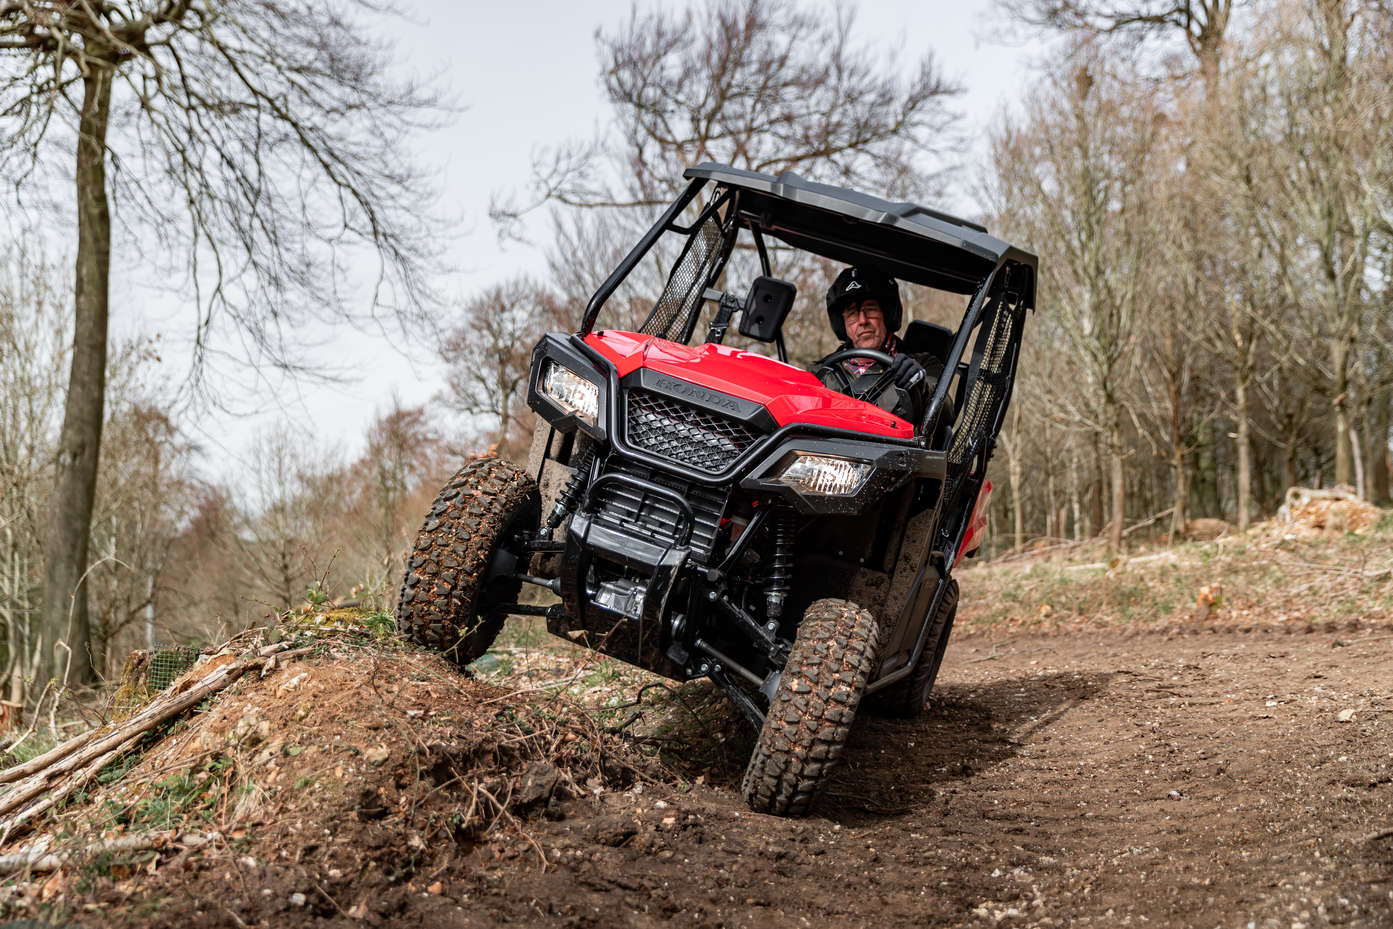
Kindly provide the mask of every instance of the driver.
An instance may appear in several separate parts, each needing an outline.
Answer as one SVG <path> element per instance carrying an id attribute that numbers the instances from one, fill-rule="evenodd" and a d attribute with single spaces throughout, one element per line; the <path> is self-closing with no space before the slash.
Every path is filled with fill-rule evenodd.
<path id="1" fill-rule="evenodd" d="M 930 389 L 942 371 L 941 363 L 932 355 L 913 356 L 906 351 L 895 332 L 900 326 L 903 313 L 896 280 L 874 269 L 854 266 L 842 270 L 827 292 L 826 301 L 830 326 L 841 341 L 836 351 L 859 349 L 879 351 L 892 357 L 891 373 L 896 391 L 886 390 L 881 397 L 865 398 L 915 423 L 924 410 Z M 868 376 L 884 374 L 884 365 L 868 358 L 853 358 L 840 362 L 849 382 Z M 822 373 L 827 369 L 823 358 L 812 368 L 829 388 L 842 390 L 842 384 L 832 375 Z"/>

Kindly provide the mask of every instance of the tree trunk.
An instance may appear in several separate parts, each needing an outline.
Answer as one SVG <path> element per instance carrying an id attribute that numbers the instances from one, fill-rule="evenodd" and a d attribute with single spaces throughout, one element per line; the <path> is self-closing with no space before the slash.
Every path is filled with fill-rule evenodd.
<path id="1" fill-rule="evenodd" d="M 1111 504 L 1111 516 L 1108 539 L 1108 555 L 1116 555 L 1121 551 L 1125 513 L 1124 455 L 1122 439 L 1122 414 L 1120 409 L 1113 408 L 1109 417 L 1110 428 L 1108 439 L 1110 466 Z"/>
<path id="2" fill-rule="evenodd" d="M 1331 361 L 1333 381 L 1332 390 L 1335 419 L 1335 485 L 1352 485 L 1354 477 L 1350 450 L 1350 429 L 1348 397 L 1349 385 L 1348 369 L 1349 347 L 1341 338 L 1331 344 Z"/>
<path id="3" fill-rule="evenodd" d="M 1296 485 L 1296 462 L 1298 438 L 1294 430 L 1284 436 L 1284 441 L 1281 447 L 1281 480 L 1279 492 L 1284 497 L 1287 490 Z"/>
<path id="4" fill-rule="evenodd" d="M 1351 423 L 1349 429 L 1354 475 L 1354 485 L 1357 497 L 1361 500 L 1367 500 L 1367 491 L 1361 446 L 1360 431 Z"/>
<path id="5" fill-rule="evenodd" d="M 1013 413 L 1013 420 L 1010 441 L 1007 447 L 1009 452 L 1008 477 L 1010 485 L 1013 515 L 1013 529 L 1012 548 L 1017 548 L 1024 543 L 1024 514 L 1021 495 L 1022 473 L 1021 450 L 1019 446 L 1020 432 L 1021 404 L 1017 404 Z"/>
<path id="6" fill-rule="evenodd" d="M 1172 376 L 1169 383 L 1169 396 L 1172 419 L 1171 426 L 1171 466 L 1173 482 L 1172 511 L 1168 541 L 1172 542 L 1184 533 L 1189 486 L 1185 457 L 1183 397 L 1179 378 Z"/>
<path id="7" fill-rule="evenodd" d="M 75 325 L 70 377 L 59 443 L 41 614 L 45 661 L 51 661 L 54 678 L 74 685 L 94 681 L 85 578 L 103 420 L 107 345 L 110 242 L 110 218 L 105 179 L 105 142 L 111 97 L 112 71 L 96 63 L 102 56 L 99 49 L 89 60 L 89 71 L 83 82 L 84 95 L 77 147 L 76 183 L 78 242 L 75 266 Z"/>
<path id="8" fill-rule="evenodd" d="M 1091 535 L 1103 535 L 1106 521 L 1106 511 L 1105 507 L 1107 479 L 1104 455 L 1104 450 L 1095 437 L 1094 446 L 1094 462 L 1095 478 L 1091 503 Z"/>
<path id="9" fill-rule="evenodd" d="M 1022 478 L 1022 468 L 1019 455 L 1013 445 L 1009 463 L 1009 480 L 1011 487 L 1013 518 L 1013 529 L 1012 548 L 1018 547 L 1024 543 L 1024 515 L 1021 492 Z"/>
<path id="10" fill-rule="evenodd" d="M 1070 501 L 1072 509 L 1073 527 L 1073 541 L 1081 541 L 1083 537 L 1083 526 L 1081 496 L 1077 450 L 1073 449 L 1070 456 Z"/>
<path id="11" fill-rule="evenodd" d="M 1235 383 L 1235 402 L 1237 421 L 1237 525 L 1240 532 L 1245 531 L 1249 526 L 1251 503 L 1252 468 L 1250 430 L 1246 381 L 1242 378 L 1238 378 Z"/>
<path id="12" fill-rule="evenodd" d="M 1393 477 L 1390 473 L 1390 455 L 1389 450 L 1390 428 L 1393 411 L 1393 390 L 1386 386 L 1380 390 L 1372 419 L 1370 466 L 1371 476 L 1371 500 L 1378 505 L 1387 506 L 1390 500 L 1390 483 Z"/>

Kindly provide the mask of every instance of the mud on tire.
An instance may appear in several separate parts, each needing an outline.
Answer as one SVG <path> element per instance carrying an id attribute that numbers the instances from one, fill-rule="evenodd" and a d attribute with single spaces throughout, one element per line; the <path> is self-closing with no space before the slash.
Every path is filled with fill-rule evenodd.
<path id="1" fill-rule="evenodd" d="M 753 811 L 785 816 L 804 815 L 841 756 L 877 653 L 878 628 L 870 613 L 845 600 L 825 599 L 814 602 L 806 612 L 742 782 L 742 794 Z"/>
<path id="2" fill-rule="evenodd" d="M 489 581 L 488 574 L 501 542 L 518 529 L 536 529 L 540 513 L 539 489 L 531 477 L 510 462 L 492 456 L 470 461 L 440 490 L 416 538 L 398 599 L 397 618 L 400 629 L 416 644 L 440 650 L 461 669 L 484 653 L 498 635 L 507 614 L 499 605 L 516 602 L 520 581 Z"/>
<path id="3" fill-rule="evenodd" d="M 938 609 L 931 621 L 919 663 L 909 676 L 872 695 L 867 702 L 867 707 L 883 715 L 906 719 L 917 718 L 924 715 L 938 675 L 950 636 L 959 597 L 959 586 L 956 580 L 950 579 Z"/>

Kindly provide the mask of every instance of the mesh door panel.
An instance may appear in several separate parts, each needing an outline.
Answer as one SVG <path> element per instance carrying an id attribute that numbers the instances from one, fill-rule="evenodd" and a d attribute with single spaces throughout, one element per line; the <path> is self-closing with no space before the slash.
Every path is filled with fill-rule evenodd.
<path id="1" fill-rule="evenodd" d="M 949 451 L 949 461 L 955 465 L 965 465 L 979 451 L 1004 396 L 1010 374 L 1008 368 L 1015 330 L 1022 318 L 1022 310 L 1018 301 L 1012 303 L 1004 302 L 997 307 L 985 344 L 978 379 L 972 384 Z"/>
<path id="2" fill-rule="evenodd" d="M 674 341 L 685 341 L 686 334 L 700 309 L 702 294 L 713 271 L 724 253 L 725 236 L 719 222 L 712 215 L 691 236 L 668 278 L 665 288 L 639 331 Z"/>

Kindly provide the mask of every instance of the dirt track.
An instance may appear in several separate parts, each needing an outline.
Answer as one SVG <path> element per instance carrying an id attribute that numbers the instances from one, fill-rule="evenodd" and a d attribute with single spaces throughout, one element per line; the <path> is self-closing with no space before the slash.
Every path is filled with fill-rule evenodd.
<path id="1" fill-rule="evenodd" d="M 864 717 L 835 785 L 807 821 L 782 821 L 745 812 L 728 784 L 612 795 L 570 804 L 562 822 L 535 822 L 531 833 L 552 863 L 544 873 L 521 847 L 454 872 L 443 896 L 421 904 L 429 924 L 588 926 L 875 926 L 1052 925 L 1244 927 L 1393 926 L 1393 830 L 1393 767 L 1393 740 L 1388 736 L 1393 636 L 1368 632 L 1291 635 L 1258 631 L 1173 637 L 1098 633 L 992 642 L 980 637 L 956 638 L 945 664 L 937 707 L 917 724 Z"/>

